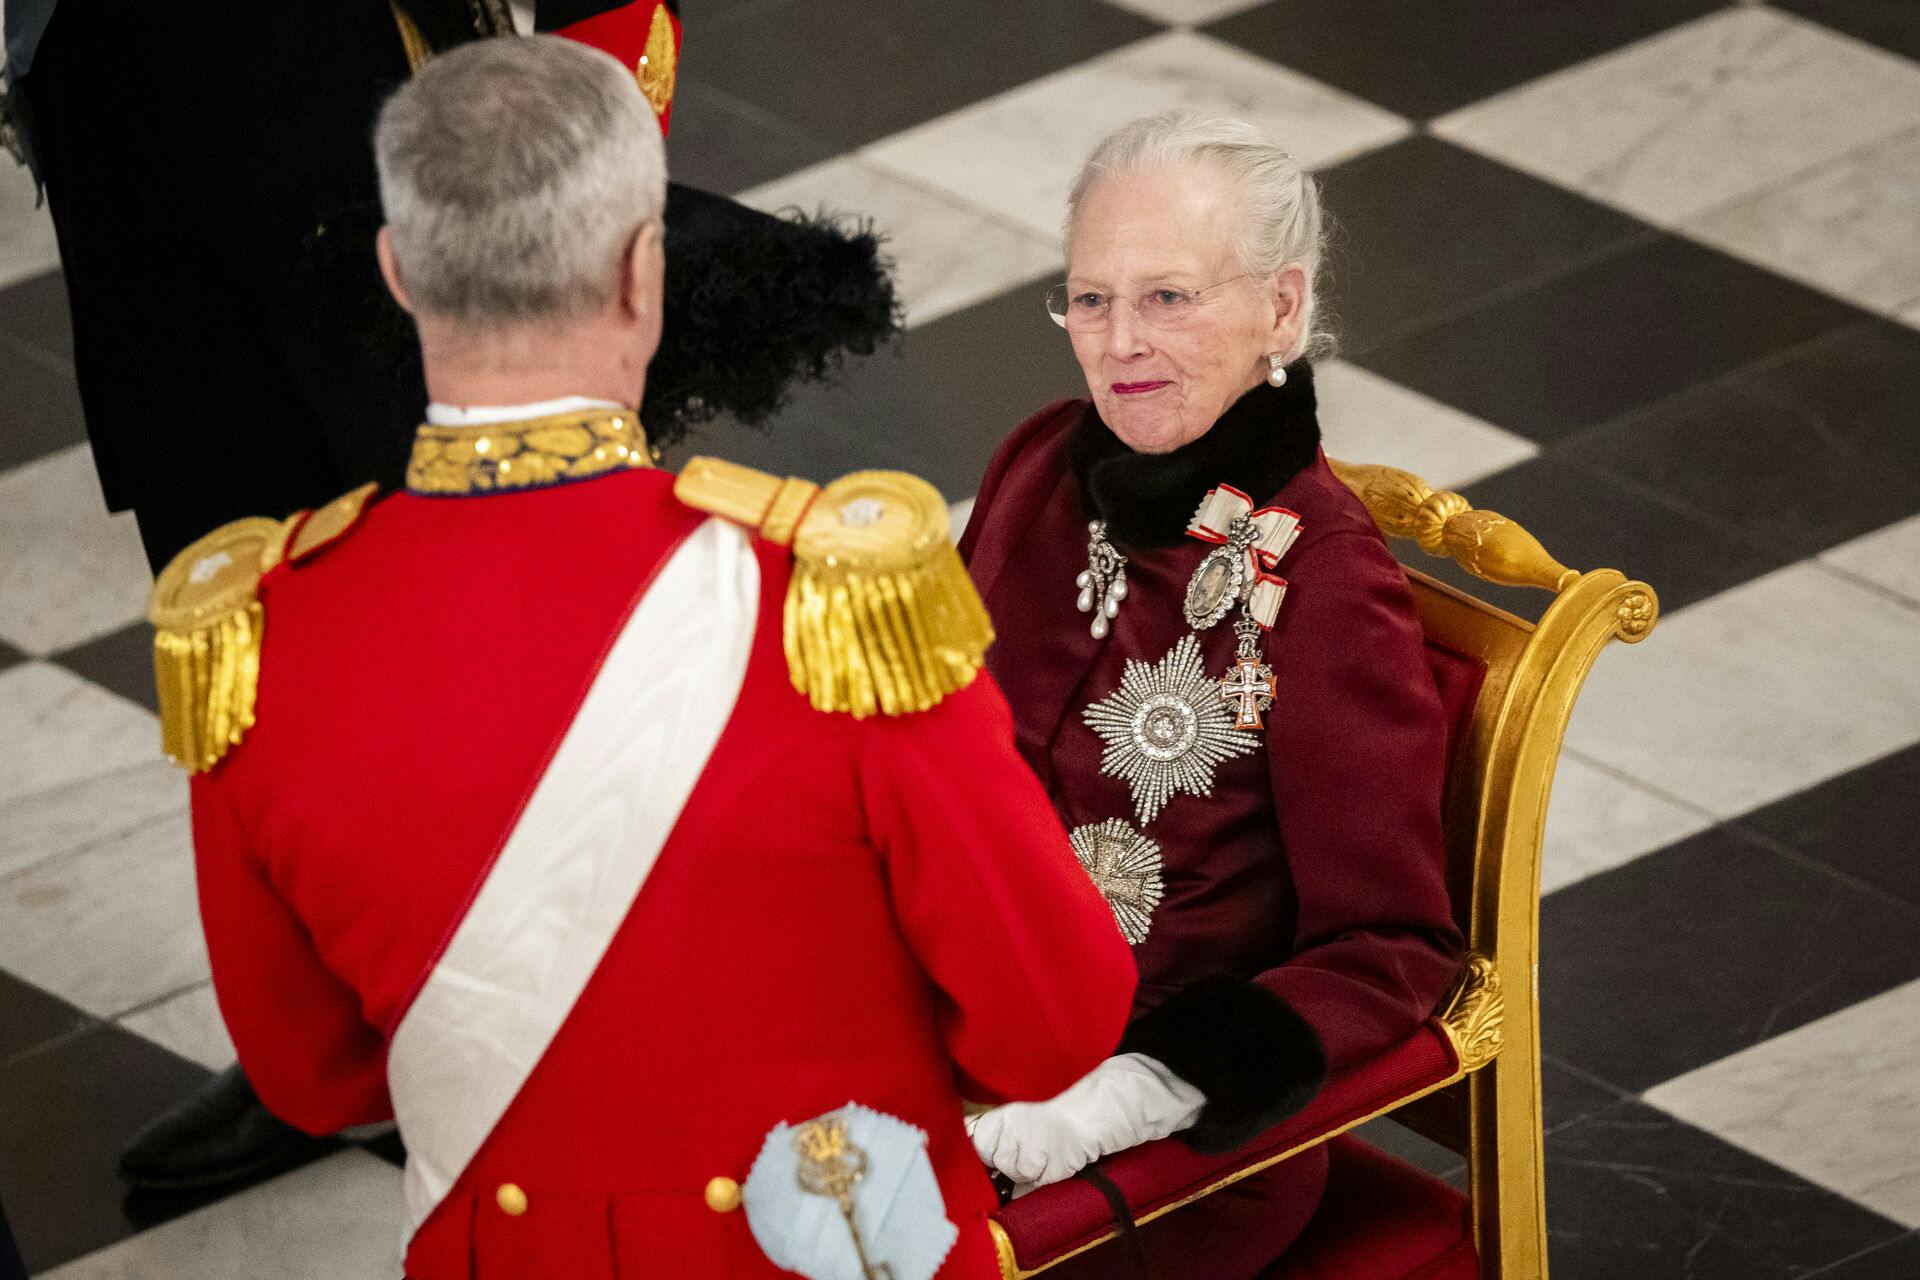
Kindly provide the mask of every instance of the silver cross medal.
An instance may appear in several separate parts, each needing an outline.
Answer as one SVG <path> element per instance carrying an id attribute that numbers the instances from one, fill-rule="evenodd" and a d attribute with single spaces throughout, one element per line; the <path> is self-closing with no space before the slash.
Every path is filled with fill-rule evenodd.
<path id="1" fill-rule="evenodd" d="M 1236 705 L 1234 729 L 1256 732 L 1265 728 L 1261 713 L 1271 707 L 1276 693 L 1276 679 L 1272 668 L 1260 661 L 1258 656 L 1259 624 L 1244 612 L 1234 626 L 1238 641 L 1237 658 L 1220 682 L 1221 701 Z"/>

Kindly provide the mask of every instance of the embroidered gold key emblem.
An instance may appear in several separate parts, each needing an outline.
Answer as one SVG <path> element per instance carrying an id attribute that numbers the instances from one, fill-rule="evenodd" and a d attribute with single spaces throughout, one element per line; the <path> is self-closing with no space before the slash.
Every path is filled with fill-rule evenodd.
<path id="1" fill-rule="evenodd" d="M 849 1229 L 864 1280 L 893 1280 L 893 1269 L 885 1262 L 875 1263 L 868 1258 L 865 1243 L 855 1217 L 853 1189 L 867 1175 L 868 1154 L 849 1139 L 845 1122 L 836 1118 L 811 1121 L 794 1133 L 794 1148 L 799 1157 L 796 1177 L 803 1192 L 835 1200 Z"/>

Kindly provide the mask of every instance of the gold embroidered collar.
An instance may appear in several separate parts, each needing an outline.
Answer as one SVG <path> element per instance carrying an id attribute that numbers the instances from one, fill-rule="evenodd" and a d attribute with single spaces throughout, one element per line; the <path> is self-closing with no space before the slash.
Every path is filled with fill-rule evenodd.
<path id="1" fill-rule="evenodd" d="M 629 410 L 600 408 L 518 421 L 468 426 L 421 425 L 416 434 L 405 483 L 411 493 L 435 496 L 470 495 L 550 486 L 584 480 L 608 473 L 652 465 L 651 452 L 637 414 Z"/>

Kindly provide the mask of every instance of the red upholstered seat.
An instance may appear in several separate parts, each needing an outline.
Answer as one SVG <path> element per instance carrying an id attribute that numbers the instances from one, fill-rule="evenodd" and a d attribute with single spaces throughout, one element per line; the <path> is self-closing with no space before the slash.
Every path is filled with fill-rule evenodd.
<path id="1" fill-rule="evenodd" d="M 1174 1138 L 1145 1144 L 1101 1161 L 1100 1167 L 1124 1195 L 1138 1220 L 1199 1194 L 1239 1170 L 1258 1165 L 1376 1113 L 1457 1074 L 1458 1060 L 1451 1041 L 1437 1021 L 1430 1021 L 1409 1041 L 1360 1067 L 1332 1078 L 1307 1108 L 1263 1133 L 1247 1146 L 1225 1156 L 1202 1156 Z M 1039 1189 L 999 1209 L 994 1216 L 1006 1233 L 1022 1270 L 1033 1270 L 1112 1233 L 1115 1224 L 1106 1200 L 1091 1186 L 1077 1178 Z"/>
<path id="2" fill-rule="evenodd" d="M 1262 1275 L 1261 1280 L 1478 1280 L 1479 1268 L 1473 1240 L 1470 1207 L 1465 1197 L 1446 1184 L 1347 1135 L 1330 1140 L 1328 1189 L 1319 1211 L 1284 1257 Z"/>

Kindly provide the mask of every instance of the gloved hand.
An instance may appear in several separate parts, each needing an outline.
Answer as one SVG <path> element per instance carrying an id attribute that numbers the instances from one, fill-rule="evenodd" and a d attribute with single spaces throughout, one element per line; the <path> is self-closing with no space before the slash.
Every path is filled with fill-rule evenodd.
<path id="1" fill-rule="evenodd" d="M 1042 1103 L 1011 1103 L 967 1120 L 967 1128 L 982 1161 L 1017 1182 L 1037 1186 L 1063 1180 L 1104 1155 L 1167 1136 L 1193 1124 L 1205 1102 L 1205 1096 L 1149 1055 L 1130 1053 L 1110 1058 L 1055 1098 Z"/>

